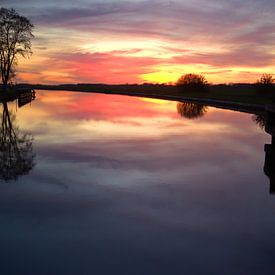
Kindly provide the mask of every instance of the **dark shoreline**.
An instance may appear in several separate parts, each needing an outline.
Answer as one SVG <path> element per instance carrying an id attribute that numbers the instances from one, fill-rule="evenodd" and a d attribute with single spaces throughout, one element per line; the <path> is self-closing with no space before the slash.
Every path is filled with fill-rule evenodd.
<path id="1" fill-rule="evenodd" d="M 18 91 L 26 89 L 43 90 L 70 91 L 95 93 L 112 94 L 153 98 L 183 102 L 187 102 L 210 106 L 218 108 L 226 109 L 255 114 L 262 113 L 265 111 L 267 105 L 272 104 L 273 97 L 275 86 L 267 93 L 259 93 L 258 88 L 255 84 L 243 84 L 221 85 L 210 85 L 206 91 L 200 91 L 181 90 L 177 87 L 172 85 L 156 84 L 144 84 L 140 85 L 136 84 L 114 85 L 100 84 L 65 84 L 59 85 L 23 84 L 14 85 L 13 91 L 8 95 L 4 95 L 5 99 L 14 100 L 18 95 Z M 3 99 L 3 94 L 0 98 L 1 102 Z"/>
<path id="2" fill-rule="evenodd" d="M 257 85 L 253 84 L 209 85 L 206 91 L 197 90 L 199 91 L 182 90 L 178 87 L 173 85 L 155 84 L 144 84 L 140 85 L 136 84 L 114 85 L 100 84 L 73 84 L 51 85 L 43 85 L 19 84 L 18 88 L 30 88 L 40 90 L 54 90 L 67 91 L 90 92 L 109 94 L 114 94 L 155 98 L 167 100 L 180 101 L 206 105 L 214 107 L 239 111 L 249 113 L 260 113 L 264 112 L 267 105 L 272 103 L 272 93 L 270 92 L 264 95 L 259 93 Z M 275 85 L 271 88 L 275 91 Z"/>

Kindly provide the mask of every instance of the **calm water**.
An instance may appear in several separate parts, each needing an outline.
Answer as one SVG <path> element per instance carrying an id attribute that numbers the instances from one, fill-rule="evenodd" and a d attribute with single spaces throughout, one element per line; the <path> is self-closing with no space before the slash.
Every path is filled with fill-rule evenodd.
<path id="1" fill-rule="evenodd" d="M 15 103 L 8 106 L 14 135 L 7 150 L 12 153 L 22 151 L 19 162 L 13 159 L 14 171 L 7 171 L 2 159 L 0 180 L 0 274 L 6 275 L 53 274 L 109 274 L 129 275 L 235 274 L 275 274 L 275 196 L 269 193 L 269 179 L 264 173 L 265 154 L 264 145 L 271 143 L 271 137 L 252 122 L 252 115 L 211 108 L 191 112 L 184 116 L 191 117 L 197 114 L 201 118 L 189 119 L 181 115 L 183 107 L 175 102 L 111 95 L 89 94 L 66 92 L 48 92 L 38 91 L 36 101 L 17 110 Z M 16 167 L 24 160 L 24 168 Z M 14 150 L 14 136 L 18 139 Z M 2 158 L 9 159 L 3 153 Z"/>

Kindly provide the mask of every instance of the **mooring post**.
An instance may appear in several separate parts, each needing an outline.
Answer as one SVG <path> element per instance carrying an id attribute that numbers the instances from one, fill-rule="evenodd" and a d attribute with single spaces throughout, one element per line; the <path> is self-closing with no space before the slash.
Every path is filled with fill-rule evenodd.
<path id="1" fill-rule="evenodd" d="M 265 144 L 265 159 L 264 170 L 265 174 L 269 177 L 270 181 L 270 192 L 271 194 L 275 194 L 275 104 L 271 104 L 266 106 L 266 120 L 265 131 L 269 134 L 271 135 L 271 144 Z"/>

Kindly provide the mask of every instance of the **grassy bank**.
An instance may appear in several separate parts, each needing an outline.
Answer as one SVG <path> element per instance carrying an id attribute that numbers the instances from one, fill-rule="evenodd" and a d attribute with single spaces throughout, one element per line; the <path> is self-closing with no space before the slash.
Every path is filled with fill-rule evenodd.
<path id="1" fill-rule="evenodd" d="M 248 85 L 242 84 L 240 85 L 220 85 L 210 86 L 207 91 L 182 91 L 182 95 L 188 96 L 192 97 L 203 98 L 218 100 L 231 102 L 235 102 L 247 104 L 253 104 L 262 105 L 271 104 L 273 100 L 275 87 L 272 92 L 271 90 L 265 91 L 261 90 L 255 85 Z"/>

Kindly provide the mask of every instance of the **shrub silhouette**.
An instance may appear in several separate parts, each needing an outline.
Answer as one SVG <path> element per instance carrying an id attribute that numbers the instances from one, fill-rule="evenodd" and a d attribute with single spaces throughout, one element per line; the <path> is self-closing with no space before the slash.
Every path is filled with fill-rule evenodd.
<path id="1" fill-rule="evenodd" d="M 207 106 L 199 104 L 192 103 L 186 102 L 178 102 L 177 107 L 177 111 L 180 116 L 189 119 L 194 119 L 199 118 L 205 115 L 206 114 L 208 109 Z"/>
<path id="2" fill-rule="evenodd" d="M 178 87 L 183 89 L 190 90 L 206 90 L 208 83 L 205 77 L 202 75 L 190 73 L 188 74 L 182 75 L 178 80 L 176 84 Z"/>
<path id="3" fill-rule="evenodd" d="M 261 94 L 270 94 L 271 91 L 274 91 L 274 85 L 273 85 L 275 80 L 271 74 L 264 73 L 261 77 L 262 78 L 258 79 L 256 83 L 258 91 Z"/>

